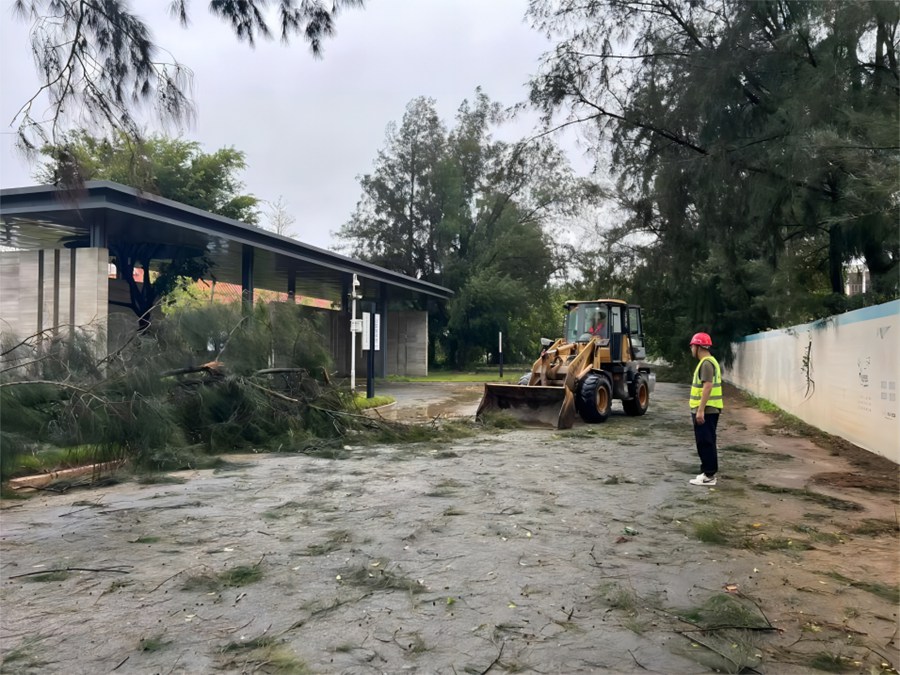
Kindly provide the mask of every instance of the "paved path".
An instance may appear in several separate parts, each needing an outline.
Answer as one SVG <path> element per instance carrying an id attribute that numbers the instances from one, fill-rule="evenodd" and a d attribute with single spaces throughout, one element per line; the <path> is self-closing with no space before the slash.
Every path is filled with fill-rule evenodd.
<path id="1" fill-rule="evenodd" d="M 423 419 L 432 419 L 436 417 L 470 417 L 474 415 L 483 392 L 483 384 L 467 382 L 428 382 L 396 383 L 392 382 L 376 386 L 374 394 L 388 396 L 395 398 L 396 404 L 380 410 L 381 414 L 389 419 L 401 419 L 405 421 L 413 421 Z"/>

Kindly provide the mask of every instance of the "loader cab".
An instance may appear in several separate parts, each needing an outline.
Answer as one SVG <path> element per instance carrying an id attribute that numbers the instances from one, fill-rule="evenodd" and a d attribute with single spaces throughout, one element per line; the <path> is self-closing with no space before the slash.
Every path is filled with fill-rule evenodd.
<path id="1" fill-rule="evenodd" d="M 597 300 L 595 301 L 568 301 L 564 304 L 567 310 L 564 333 L 567 341 L 571 343 L 586 343 L 596 336 L 602 344 L 612 344 L 615 360 L 620 360 L 624 356 L 626 360 L 643 360 L 646 356 L 640 306 L 630 305 L 620 300 Z M 633 350 L 629 359 L 627 354 L 621 354 L 617 348 L 622 342 L 620 335 L 627 335 L 629 339 L 626 343 Z"/>
<path id="2" fill-rule="evenodd" d="M 567 301 L 565 305 L 567 311 L 564 332 L 567 341 L 571 343 L 586 343 L 595 337 L 602 341 L 609 340 L 611 335 L 622 331 L 624 305 L 603 301 Z"/>

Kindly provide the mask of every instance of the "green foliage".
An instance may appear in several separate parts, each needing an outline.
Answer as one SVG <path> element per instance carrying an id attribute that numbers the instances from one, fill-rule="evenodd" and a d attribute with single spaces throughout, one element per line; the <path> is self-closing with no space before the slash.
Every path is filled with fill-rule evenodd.
<path id="1" fill-rule="evenodd" d="M 705 543 L 710 543 L 723 545 L 727 543 L 731 528 L 726 522 L 716 519 L 699 521 L 694 524 L 694 533 L 697 539 Z"/>
<path id="2" fill-rule="evenodd" d="M 15 115 L 19 146 L 28 152 L 49 141 L 55 142 L 64 122 L 107 129 L 135 140 L 141 138 L 142 113 L 151 108 L 163 124 L 185 125 L 194 116 L 190 96 L 192 73 L 175 59 L 168 63 L 157 60 L 164 51 L 155 42 L 152 34 L 167 34 L 166 28 L 155 31 L 139 16 L 133 13 L 125 0 L 106 0 L 101 4 L 64 0 L 17 0 L 14 13 L 27 25 L 40 88 Z M 277 1 L 223 2 L 212 0 L 208 10 L 231 27 L 238 39 L 254 45 L 257 39 L 271 39 L 277 34 L 285 44 L 296 37 L 308 43 L 313 54 L 321 56 L 323 40 L 335 33 L 335 18 L 342 9 L 362 6 L 362 0 L 332 0 L 327 3 L 290 0 Z M 185 0 L 170 2 L 170 16 L 186 28 L 189 23 L 189 3 Z M 33 103 L 49 98 L 49 104 L 36 119 L 32 114 Z M 65 185 L 77 185 L 77 177 L 65 176 Z"/>
<path id="3" fill-rule="evenodd" d="M 135 140 L 120 132 L 110 138 L 95 137 L 83 130 L 69 133 L 59 144 L 42 146 L 41 152 L 48 160 L 35 171 L 35 179 L 42 183 L 59 184 L 66 175 L 75 174 L 81 180 L 110 180 L 201 209 L 250 224 L 256 224 L 259 218 L 257 197 L 240 193 L 245 187 L 236 175 L 247 167 L 244 153 L 233 148 L 222 148 L 213 153 L 203 152 L 199 143 L 176 138 L 157 136 Z"/>
<path id="4" fill-rule="evenodd" d="M 90 356 L 93 338 L 87 333 L 74 333 L 69 340 L 43 341 L 33 337 L 17 345 L 9 335 L 4 358 L 7 369 L 0 383 L 0 405 L 3 409 L 2 466 L 3 479 L 16 474 L 30 463 L 51 468 L 127 457 L 159 471 L 204 466 L 205 455 L 244 447 L 301 450 L 310 438 L 334 438 L 354 424 L 352 416 L 339 416 L 341 411 L 354 409 L 351 395 L 316 378 L 331 362 L 318 330 L 318 321 L 311 311 L 291 305 L 259 305 L 246 315 L 240 306 L 207 306 L 171 314 L 106 358 L 102 368 Z M 220 362 L 209 369 L 200 366 L 217 358 Z"/>
<path id="5" fill-rule="evenodd" d="M 684 611 L 680 614 L 690 621 L 708 630 L 724 627 L 737 628 L 766 628 L 771 626 L 756 606 L 731 595 L 719 593 L 709 597 L 702 606 Z"/>
<path id="6" fill-rule="evenodd" d="M 246 168 L 244 153 L 232 148 L 223 148 L 211 154 L 203 152 L 199 143 L 160 136 L 137 140 L 119 132 L 110 138 L 97 138 L 83 130 L 70 133 L 57 144 L 42 146 L 41 152 L 48 160 L 35 171 L 35 178 L 42 183 L 60 184 L 69 181 L 110 180 L 211 212 L 254 225 L 259 221 L 258 198 L 241 193 L 244 187 L 237 175 Z M 150 322 L 150 312 L 159 301 L 174 293 L 183 299 L 188 294 L 189 282 L 202 278 L 209 272 L 209 264 L 202 251 L 181 248 L 173 255 L 171 247 L 158 244 L 133 242 L 111 239 L 108 244 L 120 278 L 128 284 L 131 307 L 144 329 Z M 143 282 L 139 284 L 134 278 L 136 268 L 143 271 Z"/>
<path id="7" fill-rule="evenodd" d="M 706 0 L 563 0 L 557 3 L 531 3 L 530 15 L 535 26 L 560 40 L 532 83 L 532 101 L 544 111 L 548 122 L 562 109 L 581 121 L 598 158 L 609 149 L 623 218 L 596 244 L 597 274 L 584 277 L 588 287 L 632 290 L 632 299 L 647 308 L 647 333 L 655 340 L 650 349 L 674 363 L 686 360 L 686 338 L 699 329 L 711 333 L 717 346 L 762 329 L 800 323 L 850 309 L 857 302 L 872 304 L 897 297 L 900 254 L 898 175 L 898 69 L 894 36 L 900 20 L 897 4 L 840 0 L 829 2 Z M 844 295 L 843 266 L 862 258 L 872 274 L 872 293 L 851 302 Z"/>
<path id="8" fill-rule="evenodd" d="M 422 97 L 410 102 L 400 125 L 389 126 L 385 148 L 379 152 L 373 172 L 360 178 L 363 194 L 356 212 L 338 233 L 351 254 L 399 272 L 453 289 L 456 295 L 446 306 L 429 306 L 429 362 L 442 362 L 461 369 L 476 362 L 497 362 L 498 332 L 504 335 L 504 353 L 517 360 L 535 355 L 539 336 L 558 333 L 561 322 L 560 310 L 549 298 L 546 290 L 555 268 L 551 240 L 544 231 L 544 226 L 574 207 L 582 194 L 561 152 L 548 140 L 514 144 L 493 140 L 491 130 L 502 118 L 500 107 L 479 90 L 472 102 L 464 100 L 449 131 L 435 112 L 435 101 Z"/>

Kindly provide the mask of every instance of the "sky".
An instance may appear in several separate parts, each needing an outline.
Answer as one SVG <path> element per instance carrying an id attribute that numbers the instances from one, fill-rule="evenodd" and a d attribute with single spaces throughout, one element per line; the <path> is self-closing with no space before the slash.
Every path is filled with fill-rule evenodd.
<path id="1" fill-rule="evenodd" d="M 186 30 L 164 13 L 168 2 L 160 0 L 132 1 L 131 9 L 149 23 L 156 42 L 193 71 L 193 96 L 197 118 L 180 136 L 200 143 L 207 153 L 229 145 L 245 153 L 248 167 L 241 175 L 247 192 L 272 203 L 281 198 L 295 221 L 291 234 L 305 243 L 332 250 L 339 244 L 332 234 L 349 219 L 361 194 L 357 177 L 371 171 L 378 151 L 384 147 L 387 124 L 400 121 L 408 102 L 419 95 L 432 97 L 443 120 L 449 125 L 458 106 L 480 86 L 491 99 L 509 106 L 526 99 L 528 77 L 537 70 L 539 58 L 552 45 L 524 21 L 527 0 L 367 0 L 365 9 L 346 10 L 338 17 L 336 35 L 324 43 L 324 59 L 314 59 L 305 43 L 295 40 L 287 48 L 278 41 L 258 43 L 255 49 L 237 41 L 228 25 L 208 13 L 206 0 L 190 3 L 192 25 Z M 14 147 L 14 129 L 10 124 L 20 107 L 39 86 L 27 39 L 28 25 L 12 17 L 12 0 L 0 0 L 0 188 L 33 185 L 32 168 Z M 497 134 L 497 138 L 522 138 L 533 132 L 537 116 L 530 116 Z M 586 173 L 588 164 L 580 157 L 573 139 L 563 140 L 578 173 Z"/>

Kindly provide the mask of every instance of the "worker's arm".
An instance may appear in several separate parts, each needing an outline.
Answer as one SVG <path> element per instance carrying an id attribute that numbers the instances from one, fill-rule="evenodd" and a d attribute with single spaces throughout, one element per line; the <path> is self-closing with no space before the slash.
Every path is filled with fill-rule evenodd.
<path id="1" fill-rule="evenodd" d="M 705 421 L 705 408 L 711 394 L 713 386 L 713 382 L 703 382 L 700 403 L 696 415 L 696 423 L 701 426 Z"/>

